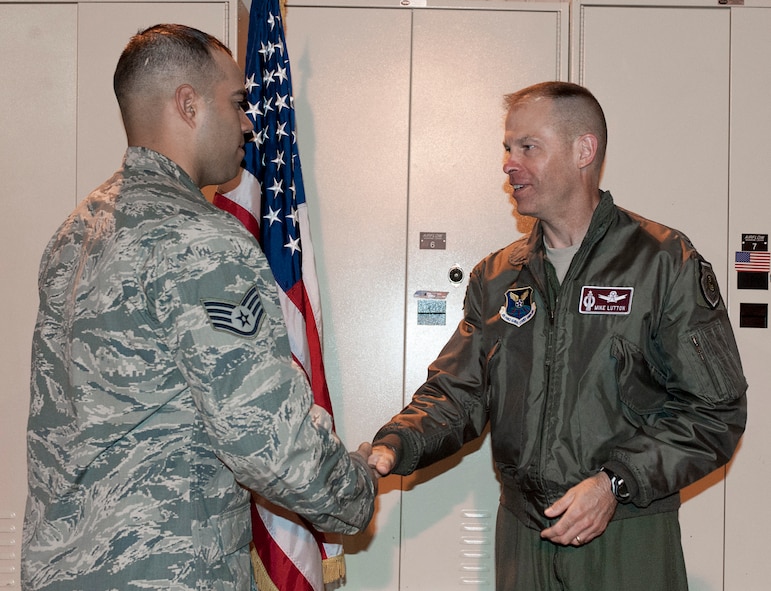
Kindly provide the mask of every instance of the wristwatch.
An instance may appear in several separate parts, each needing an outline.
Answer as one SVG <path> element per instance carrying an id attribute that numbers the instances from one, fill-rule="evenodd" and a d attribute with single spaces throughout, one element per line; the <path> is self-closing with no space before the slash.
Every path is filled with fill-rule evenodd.
<path id="1" fill-rule="evenodd" d="M 613 472 L 604 466 L 602 466 L 599 471 L 606 473 L 610 480 L 611 490 L 616 499 L 619 503 L 624 503 L 629 501 L 631 496 L 626 483 L 624 479 Z"/>

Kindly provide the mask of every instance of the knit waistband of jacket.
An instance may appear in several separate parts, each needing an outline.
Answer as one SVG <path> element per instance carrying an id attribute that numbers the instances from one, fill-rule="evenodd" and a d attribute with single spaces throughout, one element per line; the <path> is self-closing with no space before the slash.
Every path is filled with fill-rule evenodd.
<path id="1" fill-rule="evenodd" d="M 504 481 L 500 504 L 505 507 L 513 513 L 518 520 L 531 529 L 542 530 L 554 524 L 559 519 L 550 519 L 544 516 L 545 509 L 544 502 L 527 493 L 522 492 L 519 488 L 507 485 Z M 681 505 L 680 493 L 675 494 L 656 500 L 646 507 L 639 507 L 631 503 L 617 505 L 612 521 L 668 512 L 677 511 Z"/>

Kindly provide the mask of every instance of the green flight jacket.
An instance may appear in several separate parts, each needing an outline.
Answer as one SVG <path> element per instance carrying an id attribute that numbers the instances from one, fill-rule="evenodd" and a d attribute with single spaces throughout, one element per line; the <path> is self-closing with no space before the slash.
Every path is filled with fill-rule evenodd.
<path id="1" fill-rule="evenodd" d="M 493 455 L 503 486 L 501 502 L 528 526 L 538 530 L 550 525 L 542 512 L 573 486 L 606 466 L 626 478 L 631 494 L 630 502 L 617 507 L 614 519 L 678 509 L 680 490 L 729 461 L 743 432 L 746 420 L 746 383 L 732 330 L 713 270 L 683 234 L 615 206 L 610 193 L 604 192 L 584 239 L 560 286 L 552 266 L 545 261 L 540 223 L 525 237 L 480 261 L 471 274 L 461 323 L 430 369 L 427 380 L 416 392 L 410 404 L 375 436 L 375 443 L 386 443 L 397 451 L 396 474 L 407 474 L 458 451 L 463 444 L 479 436 L 489 420 Z"/>

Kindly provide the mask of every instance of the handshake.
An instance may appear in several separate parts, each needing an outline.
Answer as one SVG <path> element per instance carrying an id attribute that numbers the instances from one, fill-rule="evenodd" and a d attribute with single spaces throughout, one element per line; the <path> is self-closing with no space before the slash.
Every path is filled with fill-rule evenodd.
<path id="1" fill-rule="evenodd" d="M 351 452 L 351 456 L 355 458 L 357 462 L 364 463 L 369 467 L 373 481 L 377 481 L 380 477 L 389 475 L 396 464 L 397 460 L 396 452 L 388 446 L 380 445 L 373 446 L 367 442 L 362 442 L 355 452 Z"/>

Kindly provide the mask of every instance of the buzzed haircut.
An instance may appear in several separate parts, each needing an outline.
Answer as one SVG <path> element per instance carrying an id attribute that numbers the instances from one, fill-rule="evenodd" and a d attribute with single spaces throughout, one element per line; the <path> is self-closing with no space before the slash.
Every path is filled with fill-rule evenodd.
<path id="1" fill-rule="evenodd" d="M 159 24 L 141 31 L 132 37 L 120 56 L 113 78 L 113 88 L 121 110 L 125 118 L 134 95 L 155 91 L 165 81 L 172 82 L 182 74 L 192 83 L 207 87 L 220 74 L 213 56 L 214 50 L 221 50 L 232 56 L 228 47 L 211 35 L 187 26 L 175 24 Z"/>
<path id="2" fill-rule="evenodd" d="M 607 144 L 607 125 L 603 110 L 596 98 L 587 88 L 574 83 L 558 81 L 547 81 L 530 86 L 504 97 L 505 107 L 510 110 L 532 100 L 543 98 L 552 99 L 554 114 L 558 120 L 558 124 L 570 141 L 586 133 L 591 133 L 597 137 L 598 145 L 596 162 L 600 166 L 604 160 Z"/>

